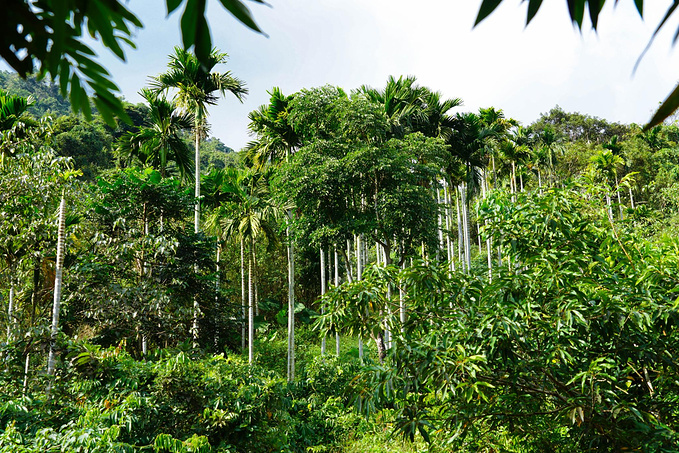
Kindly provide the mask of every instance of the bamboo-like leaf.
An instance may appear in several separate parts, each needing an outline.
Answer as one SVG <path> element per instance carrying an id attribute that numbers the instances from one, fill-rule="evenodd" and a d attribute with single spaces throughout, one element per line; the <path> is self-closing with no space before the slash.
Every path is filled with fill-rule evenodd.
<path id="1" fill-rule="evenodd" d="M 197 19 L 199 13 L 198 8 L 198 0 L 188 0 L 180 21 L 182 36 L 182 41 L 185 49 L 189 49 L 195 40 Z"/>
<path id="2" fill-rule="evenodd" d="M 651 128 L 660 124 L 674 112 L 679 106 L 679 83 L 672 92 L 661 105 L 646 126 L 644 126 L 644 131 L 650 130 Z"/>
<path id="3" fill-rule="evenodd" d="M 539 9 L 542 3 L 542 0 L 528 0 L 529 4 L 528 5 L 528 9 L 527 16 L 526 25 L 528 25 L 534 17 Z"/>
<path id="4" fill-rule="evenodd" d="M 589 0 L 588 2 L 590 19 L 592 23 L 592 27 L 597 30 L 598 22 L 598 18 L 602 8 L 605 0 Z"/>
<path id="5" fill-rule="evenodd" d="M 167 12 L 168 17 L 172 12 L 173 12 L 180 6 L 183 1 L 184 0 L 166 0 Z"/>
<path id="6" fill-rule="evenodd" d="M 476 26 L 493 12 L 501 2 L 503 0 L 483 0 L 478 13 L 474 26 Z"/>
<path id="7" fill-rule="evenodd" d="M 669 7 L 663 18 L 655 30 L 647 45 L 637 60 L 633 69 L 633 73 L 635 73 L 642 59 L 649 49 L 660 30 L 665 24 L 669 18 L 674 12 L 679 5 L 679 0 L 675 0 L 673 4 Z M 675 43 L 677 38 L 675 34 L 674 41 Z"/>
<path id="8" fill-rule="evenodd" d="M 264 34 L 254 20 L 250 11 L 241 1 L 237 0 L 220 0 L 221 4 L 233 15 L 241 22 L 253 30 Z"/>

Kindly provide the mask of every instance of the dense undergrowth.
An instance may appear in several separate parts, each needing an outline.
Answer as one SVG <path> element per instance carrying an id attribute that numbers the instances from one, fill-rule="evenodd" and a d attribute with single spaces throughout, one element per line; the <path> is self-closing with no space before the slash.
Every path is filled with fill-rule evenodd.
<path id="1" fill-rule="evenodd" d="M 359 362 L 348 355 L 341 360 L 331 356 L 312 358 L 299 367 L 299 379 L 291 385 L 276 371 L 259 366 L 248 367 L 247 360 L 237 354 L 195 356 L 189 351 L 164 351 L 151 355 L 144 360 L 135 359 L 121 348 L 113 347 L 105 349 L 82 342 L 69 344 L 68 358 L 47 395 L 47 380 L 33 380 L 25 392 L 17 383 L 22 381 L 22 374 L 6 372 L 2 376 L 0 424 L 6 428 L 0 436 L 0 452 L 55 452 L 59 451 L 108 452 L 114 451 L 127 452 L 145 451 L 164 452 L 231 452 L 342 451 L 342 445 L 359 437 L 369 429 L 364 419 L 351 408 L 349 397 L 344 391 L 358 370 Z M 281 342 L 262 342 L 260 355 L 269 358 L 269 364 L 284 366 L 285 350 Z"/>

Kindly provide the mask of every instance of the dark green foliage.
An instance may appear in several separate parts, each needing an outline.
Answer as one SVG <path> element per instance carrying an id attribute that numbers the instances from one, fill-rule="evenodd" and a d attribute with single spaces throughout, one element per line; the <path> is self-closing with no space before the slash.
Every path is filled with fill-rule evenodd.
<path id="1" fill-rule="evenodd" d="M 111 136 L 107 132 L 103 123 L 95 121 L 85 121 L 82 117 L 70 116 L 60 116 L 54 121 L 52 131 L 55 150 L 59 155 L 72 158 L 75 166 L 83 172 L 83 178 L 87 180 L 93 180 L 101 170 L 112 168 L 114 164 L 113 160 Z"/>
<path id="2" fill-rule="evenodd" d="M 88 239 L 69 280 L 68 312 L 72 328 L 89 326 L 100 343 L 106 345 L 115 344 L 124 339 L 132 341 L 130 347 L 138 352 L 142 336 L 152 345 L 176 344 L 185 340 L 189 330 L 193 301 L 196 296 L 208 316 L 203 317 L 205 324 L 200 341 L 203 345 L 220 350 L 232 341 L 231 330 L 235 324 L 228 319 L 235 313 L 224 294 L 215 294 L 214 279 L 214 243 L 183 228 L 182 222 L 189 211 L 193 198 L 174 179 L 161 179 L 158 172 L 150 169 L 142 173 L 132 168 L 99 181 L 88 217 L 100 230 Z"/>
<path id="3" fill-rule="evenodd" d="M 396 311 L 397 301 L 386 299 L 379 287 L 390 281 L 407 291 L 408 319 L 391 352 L 391 364 L 368 372 L 357 383 L 357 396 L 363 408 L 373 408 L 392 400 L 399 410 L 399 429 L 410 437 L 419 432 L 426 439 L 431 431 L 443 428 L 459 450 L 481 441 L 501 443 L 501 438 L 525 445 L 527 451 L 672 451 L 679 440 L 677 329 L 676 290 L 679 272 L 676 241 L 659 245 L 639 244 L 638 239 L 611 225 L 606 215 L 590 209 L 591 201 L 572 187 L 566 189 L 519 195 L 514 203 L 508 195 L 494 195 L 481 207 L 494 242 L 502 244 L 509 265 L 497 270 L 491 281 L 466 274 L 450 274 L 448 269 L 421 263 L 398 274 L 393 270 L 375 271 L 365 280 L 328 296 L 328 301 L 345 300 L 320 320 L 324 329 L 355 328 L 372 322 L 354 323 L 369 302 L 372 313 Z"/>
<path id="4" fill-rule="evenodd" d="M 556 134 L 557 139 L 566 140 L 571 142 L 582 141 L 589 143 L 602 144 L 609 143 L 615 137 L 622 138 L 626 137 L 630 129 L 629 125 L 624 125 L 617 123 L 610 123 L 605 120 L 576 112 L 572 113 L 566 112 L 557 105 L 547 113 L 541 114 L 540 118 L 531 125 L 531 129 L 539 135 L 543 131 L 550 129 Z"/>
<path id="5" fill-rule="evenodd" d="M 68 116 L 71 112 L 70 105 L 68 101 L 61 96 L 57 85 L 39 81 L 34 77 L 30 77 L 23 79 L 17 75 L 6 71 L 0 71 L 0 88 L 15 95 L 21 96 L 26 98 L 31 97 L 33 101 L 28 110 L 33 117 L 38 118 L 49 115 L 55 118 L 61 116 Z"/>
<path id="6" fill-rule="evenodd" d="M 67 344 L 67 359 L 58 377 L 51 398 L 47 401 L 39 392 L 32 398 L 12 395 L 6 386 L 0 394 L 0 452 L 41 452 L 67 446 L 72 451 L 105 452 L 114 451 L 137 452 L 146 451 L 153 445 L 158 452 L 218 451 L 223 452 L 265 452 L 276 451 L 305 452 L 308 448 L 333 447 L 358 434 L 357 429 L 362 423 L 360 417 L 348 409 L 349 399 L 341 394 L 357 371 L 357 363 L 340 363 L 337 359 L 311 360 L 296 384 L 291 387 L 278 375 L 258 367 L 251 368 L 240 357 L 219 355 L 210 357 L 192 356 L 188 353 L 166 351 L 145 361 L 136 361 L 119 347 L 103 348 L 80 342 Z"/>

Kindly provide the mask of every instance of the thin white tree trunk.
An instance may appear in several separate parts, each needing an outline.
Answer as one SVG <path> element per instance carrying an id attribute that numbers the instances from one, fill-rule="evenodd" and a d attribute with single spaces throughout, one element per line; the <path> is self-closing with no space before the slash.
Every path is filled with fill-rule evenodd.
<path id="1" fill-rule="evenodd" d="M 436 254 L 436 260 L 440 262 L 440 251 L 443 250 L 444 245 L 443 230 L 444 221 L 443 217 L 441 196 L 440 189 L 436 187 L 437 209 L 438 215 L 437 213 L 438 236 L 439 242 Z"/>
<path id="2" fill-rule="evenodd" d="M 452 193 L 449 189 L 447 183 L 445 187 L 446 208 L 447 228 L 447 241 L 448 257 L 450 269 L 451 272 L 455 271 L 455 252 L 454 243 L 451 237 L 451 233 L 453 220 L 452 203 Z"/>
<path id="3" fill-rule="evenodd" d="M 194 218 L 194 233 L 198 234 L 200 227 L 200 156 L 200 152 L 199 148 L 200 144 L 200 136 L 198 124 L 198 119 L 196 119 L 195 142 L 195 189 L 194 193 L 195 195 Z"/>
<path id="4" fill-rule="evenodd" d="M 447 184 L 444 181 L 443 194 L 444 201 L 445 223 L 446 233 L 445 237 L 446 241 L 446 253 L 447 261 L 450 263 L 452 260 L 451 246 L 450 233 L 451 222 L 449 205 L 448 192 Z"/>
<path id="5" fill-rule="evenodd" d="M 248 356 L 249 364 L 252 365 L 254 358 L 254 318 L 253 295 L 253 250 L 251 250 L 250 253 L 248 279 Z M 254 245 L 252 242 L 251 246 L 254 250 Z"/>
<path id="6" fill-rule="evenodd" d="M 486 241 L 487 263 L 489 279 L 492 281 L 492 246 L 490 236 L 486 234 Z M 488 181 L 486 175 L 485 168 L 483 173 L 484 177 L 482 183 L 482 196 L 485 201 L 487 194 L 490 190 L 488 186 Z M 484 225 L 488 226 L 488 221 L 484 219 Z M 479 238 L 480 236 L 480 228 L 479 230 Z M 478 211 L 477 214 L 478 217 Z"/>
<path id="7" fill-rule="evenodd" d="M 327 287 L 326 286 L 326 278 L 325 257 L 325 253 L 322 247 L 320 249 L 320 268 L 321 290 L 321 296 L 325 295 Z M 326 338 L 327 337 L 323 336 L 321 344 L 321 356 L 325 355 L 326 351 Z M 324 314 L 324 309 L 325 308 L 321 307 L 321 314 Z"/>
<path id="8" fill-rule="evenodd" d="M 464 243 L 465 251 L 466 269 L 468 273 L 471 271 L 471 248 L 470 241 L 469 220 L 469 216 L 467 204 L 466 187 L 466 183 L 461 190 L 461 202 L 463 214 L 463 221 Z"/>
<path id="9" fill-rule="evenodd" d="M 404 325 L 406 321 L 405 293 L 402 283 L 399 287 L 399 317 L 401 325 L 401 332 L 404 333 Z M 405 259 L 402 264 L 402 270 L 405 270 L 406 266 Z"/>
<path id="10" fill-rule="evenodd" d="M 196 118 L 195 139 L 195 189 L 194 194 L 195 198 L 194 215 L 194 233 L 198 235 L 200 228 L 200 153 L 199 149 L 200 143 L 200 129 L 198 126 L 198 118 Z M 192 334 L 194 347 L 197 347 L 198 333 L 199 304 L 197 295 L 194 295 L 193 311 Z M 195 269 L 196 275 L 198 272 L 198 267 L 196 263 Z"/>
<path id="11" fill-rule="evenodd" d="M 24 369 L 23 390 L 23 394 L 24 396 L 27 392 L 28 381 L 30 362 L 30 353 L 27 353 L 26 356 Z"/>
<path id="12" fill-rule="evenodd" d="M 334 252 L 334 281 L 335 287 L 339 287 L 339 258 L 337 248 L 335 245 Z M 339 358 L 340 354 L 340 336 L 338 331 L 336 334 L 336 354 Z"/>
<path id="13" fill-rule="evenodd" d="M 60 307 L 62 284 L 62 280 L 64 253 L 65 231 L 65 199 L 63 193 L 59 209 L 59 220 L 55 276 L 54 295 L 52 313 L 52 319 L 50 343 L 50 348 L 48 357 L 47 372 L 48 376 L 54 376 L 56 359 L 56 346 L 59 324 Z"/>
<path id="14" fill-rule="evenodd" d="M 14 277 L 10 275 L 10 283 L 9 298 L 8 313 L 7 336 L 7 343 L 11 342 L 13 338 L 14 324 L 15 320 L 14 309 L 14 296 L 15 290 L 14 281 Z"/>
<path id="15" fill-rule="evenodd" d="M 246 345 L 246 323 L 245 321 L 247 317 L 246 298 L 246 278 L 245 274 L 244 251 L 244 241 L 242 237 L 240 241 L 241 271 L 241 284 L 242 306 L 242 326 L 241 330 L 242 336 L 242 349 L 244 352 Z"/>
<path id="16" fill-rule="evenodd" d="M 635 209 L 634 199 L 633 197 L 633 193 L 631 187 L 628 188 L 629 192 L 631 207 L 633 209 Z"/>
<path id="17" fill-rule="evenodd" d="M 295 375 L 295 340 L 294 336 L 295 334 L 295 299 L 294 288 L 295 284 L 294 275 L 295 270 L 294 263 L 294 247 L 290 233 L 290 229 L 289 226 L 287 230 L 288 244 L 288 369 L 287 374 L 288 382 L 294 381 Z M 292 212 L 288 210 L 288 216 L 291 221 L 292 218 Z"/>
<path id="18" fill-rule="evenodd" d="M 351 239 L 347 239 L 346 243 L 347 245 L 346 254 L 346 258 L 347 270 L 346 268 L 347 276 L 347 281 L 349 282 L 353 282 L 353 268 L 351 260 L 352 256 L 351 249 Z"/>
<path id="19" fill-rule="evenodd" d="M 463 258 L 464 244 L 464 239 L 463 231 L 461 210 L 460 208 L 461 186 L 458 186 L 456 192 L 456 204 L 457 216 L 458 238 L 458 260 L 460 261 L 463 272 L 465 269 L 465 262 Z"/>
<path id="20" fill-rule="evenodd" d="M 624 219 L 623 208 L 622 202 L 621 201 L 620 188 L 618 183 L 617 174 L 615 178 L 616 186 L 616 192 L 618 204 L 619 212 L 619 219 L 622 220 Z"/>
<path id="21" fill-rule="evenodd" d="M 356 262 L 357 274 L 356 272 L 357 282 L 362 280 L 363 267 L 362 256 L 362 246 L 363 242 L 361 239 L 361 235 L 355 235 L 355 246 Z M 359 335 L 358 342 L 359 358 L 362 362 L 363 358 L 363 341 L 362 336 Z"/>

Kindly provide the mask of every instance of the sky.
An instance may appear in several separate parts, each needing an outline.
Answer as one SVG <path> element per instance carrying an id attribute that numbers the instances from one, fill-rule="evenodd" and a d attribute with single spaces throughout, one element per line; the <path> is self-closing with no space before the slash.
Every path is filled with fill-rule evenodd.
<path id="1" fill-rule="evenodd" d="M 491 106 L 504 110 L 506 115 L 528 125 L 555 106 L 617 122 L 643 124 L 679 81 L 679 50 L 670 45 L 678 20 L 669 21 L 633 75 L 633 67 L 672 0 L 645 2 L 644 21 L 639 16 L 632 0 L 607 1 L 599 21 L 598 33 L 591 30 L 588 22 L 582 33 L 570 23 L 565 0 L 547 0 L 529 26 L 525 26 L 526 3 L 519 0 L 504 0 L 495 12 L 477 27 L 473 26 L 481 0 L 269 0 L 270 7 L 247 1 L 256 20 L 269 37 L 250 31 L 222 9 L 218 0 L 208 0 L 208 15 L 214 47 L 229 54 L 228 64 L 216 67 L 219 72 L 229 71 L 246 82 L 250 93 L 242 105 L 230 94 L 210 110 L 211 133 L 236 151 L 252 139 L 247 133 L 248 113 L 268 101 L 268 90 L 277 85 L 286 95 L 307 88 L 330 84 L 349 90 L 365 85 L 382 88 L 389 76 L 415 75 L 419 83 L 452 98 L 461 98 L 464 104 L 451 113 L 472 111 Z M 146 26 L 136 33 L 137 49 L 128 51 L 126 64 L 117 60 L 115 56 L 102 54 L 101 59 L 129 102 L 142 102 L 137 92 L 147 83 L 148 77 L 166 71 L 168 56 L 180 41 L 178 11 L 167 18 L 164 0 L 131 1 L 128 6 Z"/>

